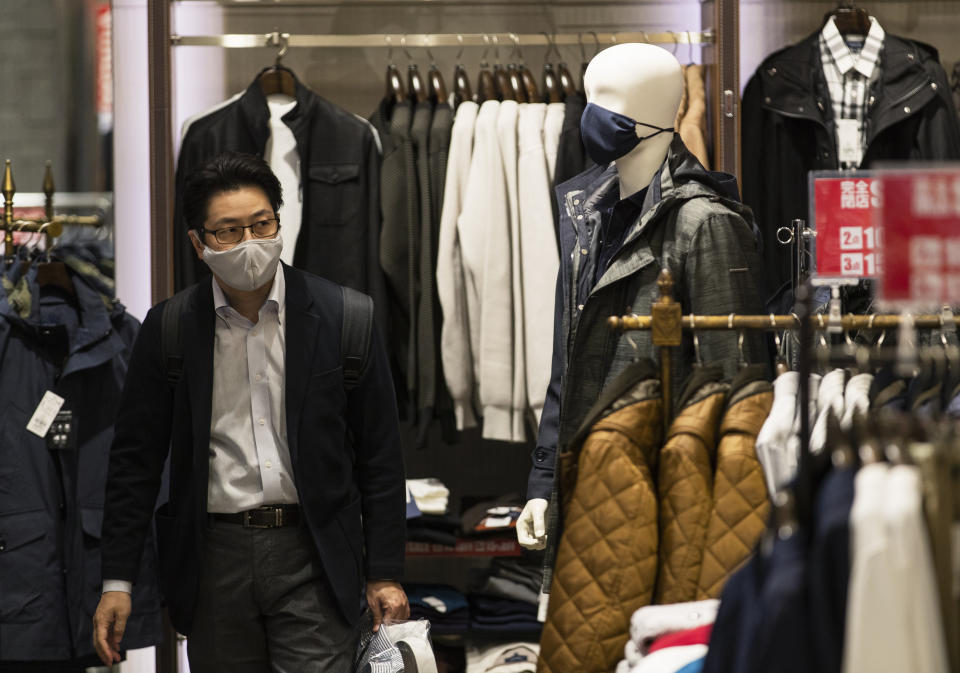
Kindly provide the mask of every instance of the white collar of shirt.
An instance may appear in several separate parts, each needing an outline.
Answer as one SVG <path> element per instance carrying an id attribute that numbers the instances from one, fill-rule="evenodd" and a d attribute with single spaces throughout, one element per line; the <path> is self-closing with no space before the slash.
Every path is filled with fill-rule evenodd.
<path id="1" fill-rule="evenodd" d="M 822 36 L 826 45 L 839 72 L 845 76 L 853 68 L 866 78 L 870 80 L 879 61 L 880 49 L 884 41 L 885 33 L 876 18 L 870 17 L 870 29 L 865 39 L 863 47 L 857 55 L 851 51 L 837 27 L 835 21 L 835 17 L 831 17 L 823 27 Z"/>
<path id="2" fill-rule="evenodd" d="M 260 310 L 261 316 L 265 308 L 269 312 L 275 314 L 281 325 L 283 324 L 283 315 L 285 307 L 285 283 L 283 265 L 278 263 L 271 290 Z M 225 294 L 216 279 L 212 277 L 213 298 L 215 311 L 218 316 L 225 321 L 229 317 L 244 319 L 230 304 Z"/>

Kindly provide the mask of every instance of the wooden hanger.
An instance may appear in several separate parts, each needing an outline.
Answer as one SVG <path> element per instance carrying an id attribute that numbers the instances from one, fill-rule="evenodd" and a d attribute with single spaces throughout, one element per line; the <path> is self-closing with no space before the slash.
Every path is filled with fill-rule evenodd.
<path id="1" fill-rule="evenodd" d="M 432 54 L 428 47 L 427 53 L 431 63 L 428 75 L 428 95 L 430 100 L 435 104 L 446 104 L 448 96 L 446 85 Z"/>
<path id="2" fill-rule="evenodd" d="M 525 64 L 521 64 L 519 68 L 520 72 L 522 85 L 527 102 L 542 102 L 536 81 L 532 73 Z"/>
<path id="3" fill-rule="evenodd" d="M 391 105 L 404 102 L 406 99 L 406 93 L 400 73 L 393 59 L 393 48 L 391 38 L 388 34 L 385 38 L 388 44 L 388 63 L 385 76 L 386 88 L 385 96 Z"/>
<path id="4" fill-rule="evenodd" d="M 515 64 L 509 64 L 507 67 L 507 73 L 509 80 L 509 85 L 513 93 L 512 98 L 520 103 L 524 103 L 529 102 L 523 82 L 520 68 Z"/>
<path id="5" fill-rule="evenodd" d="M 844 36 L 853 35 L 860 35 L 865 37 L 869 32 L 871 25 L 869 13 L 865 9 L 856 7 L 855 3 L 851 2 L 839 2 L 837 8 L 825 15 L 823 24 L 827 23 L 831 17 L 835 19 L 835 23 L 839 32 Z"/>
<path id="6" fill-rule="evenodd" d="M 291 70 L 282 65 L 282 60 L 288 49 L 288 44 L 286 36 L 275 31 L 273 35 L 273 40 L 282 47 L 276 57 L 275 64 L 265 69 L 258 75 L 257 80 L 264 96 L 276 94 L 282 94 L 294 98 L 296 94 L 297 79 Z"/>
<path id="7" fill-rule="evenodd" d="M 565 96 L 560 84 L 558 75 L 550 61 L 551 52 L 555 53 L 559 60 L 561 55 L 550 35 L 544 31 L 543 34 L 548 43 L 548 48 L 544 56 L 543 74 L 544 100 L 549 103 L 563 102 Z"/>
<path id="8" fill-rule="evenodd" d="M 515 94 L 511 86 L 510 80 L 506 70 L 501 63 L 495 63 L 493 67 L 493 77 L 496 88 L 497 96 L 501 101 L 506 100 L 516 100 Z"/>
<path id="9" fill-rule="evenodd" d="M 473 96 L 466 70 L 462 64 L 461 60 L 463 49 L 463 39 L 461 35 L 457 35 L 461 46 L 456 58 L 457 63 L 453 78 L 453 104 L 455 110 L 464 100 L 472 100 Z"/>
<path id="10" fill-rule="evenodd" d="M 488 36 L 484 35 L 483 38 L 486 47 L 480 59 L 480 69 L 477 80 L 477 103 L 479 104 L 489 100 L 499 100 L 496 84 L 487 59 L 490 41 Z"/>
<path id="11" fill-rule="evenodd" d="M 577 91 L 576 83 L 572 74 L 565 63 L 562 62 L 557 65 L 557 74 L 559 78 L 560 87 L 564 97 L 570 96 L 576 93 Z"/>
<path id="12" fill-rule="evenodd" d="M 410 99 L 415 103 L 423 102 L 428 100 L 428 92 L 420 74 L 416 64 L 412 63 L 408 67 L 408 91 Z"/>

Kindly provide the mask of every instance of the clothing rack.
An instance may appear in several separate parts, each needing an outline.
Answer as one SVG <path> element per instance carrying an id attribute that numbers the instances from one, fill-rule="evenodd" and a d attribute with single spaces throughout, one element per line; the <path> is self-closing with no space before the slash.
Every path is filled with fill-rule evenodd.
<path id="1" fill-rule="evenodd" d="M 0 227 L 3 231 L 4 245 L 4 257 L 9 262 L 14 254 L 14 245 L 13 236 L 14 232 L 40 233 L 45 234 L 47 251 L 51 248 L 52 241 L 62 235 L 64 226 L 84 226 L 99 227 L 104 224 L 103 218 L 98 215 L 81 216 L 77 215 L 55 215 L 53 203 L 55 189 L 51 163 L 47 162 L 43 184 L 45 217 L 14 218 L 14 197 L 16 193 L 11 160 L 6 159 L 2 185 L 4 201 L 3 219 Z"/>
<path id="2" fill-rule="evenodd" d="M 651 331 L 651 341 L 658 349 L 661 378 L 661 391 L 666 432 L 672 419 L 672 404 L 671 375 L 673 363 L 672 348 L 681 345 L 683 332 L 728 330 L 737 332 L 800 330 L 805 327 L 811 332 L 821 331 L 884 330 L 897 328 L 909 320 L 916 329 L 942 329 L 945 325 L 945 317 L 940 314 L 909 315 L 889 314 L 864 315 L 844 314 L 837 319 L 819 314 L 808 315 L 805 320 L 802 313 L 793 315 L 745 315 L 731 314 L 726 316 L 682 315 L 681 305 L 673 298 L 674 279 L 669 269 L 663 269 L 657 279 L 659 298 L 651 305 L 651 316 L 626 315 L 609 317 L 608 323 L 611 328 L 626 331 L 636 330 Z M 951 317 L 954 328 L 960 324 L 960 317 Z M 810 364 L 811 358 L 806 356 L 806 362 Z M 801 386 L 804 377 L 801 370 Z"/>
<path id="3" fill-rule="evenodd" d="M 173 236 L 170 225 L 174 201 L 171 48 L 182 46 L 211 46 L 224 48 L 283 47 L 388 47 L 495 46 L 493 37 L 505 48 L 510 47 L 589 44 L 594 36 L 592 31 L 555 34 L 547 33 L 427 34 L 320 35 L 272 33 L 209 35 L 174 35 L 171 29 L 171 10 L 174 0 L 147 0 L 148 34 L 151 203 L 151 281 L 153 300 L 158 302 L 173 293 Z M 666 45 L 689 44 L 702 46 L 702 62 L 709 67 L 708 88 L 712 118 L 711 132 L 716 168 L 735 175 L 739 174 L 739 0 L 704 0 L 701 4 L 700 31 L 596 33 L 596 46 L 606 46 L 626 41 L 648 42 Z M 283 0 L 279 2 L 227 2 L 223 6 L 248 11 L 263 10 L 272 23 L 275 19 L 265 12 L 275 12 L 278 7 L 324 7 L 332 4 L 323 0 Z M 392 7 L 423 7 L 436 5 L 436 0 L 428 2 L 392 2 L 380 4 Z M 515 0 L 502 5 L 526 4 L 550 8 L 550 4 L 528 0 Z M 602 4 L 639 6 L 633 2 L 614 0 Z M 591 6 L 596 3 L 576 3 L 563 0 L 562 6 Z M 499 4 L 494 2 L 467 2 L 470 7 Z M 355 4 L 360 7 L 377 4 L 361 0 Z M 354 3 L 336 2 L 336 6 L 346 8 Z M 464 3 L 445 3 L 456 7 Z"/>
<path id="4" fill-rule="evenodd" d="M 532 34 L 503 33 L 471 34 L 294 34 L 275 31 L 265 34 L 183 35 L 170 35 L 170 43 L 174 46 L 213 46 L 225 48 L 250 48 L 279 47 L 283 49 L 295 47 L 326 48 L 358 48 L 459 47 L 479 46 L 496 48 L 501 46 L 519 49 L 525 46 L 584 45 L 584 35 L 589 36 L 597 46 L 618 44 L 628 42 L 644 42 L 654 44 L 675 44 L 704 45 L 714 43 L 714 31 L 708 30 L 703 32 L 689 31 L 596 33 L 592 31 L 586 33 Z"/>

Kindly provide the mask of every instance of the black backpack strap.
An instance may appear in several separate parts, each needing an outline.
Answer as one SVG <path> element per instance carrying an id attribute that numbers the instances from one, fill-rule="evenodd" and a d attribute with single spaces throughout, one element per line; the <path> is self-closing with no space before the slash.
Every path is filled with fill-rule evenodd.
<path id="1" fill-rule="evenodd" d="M 343 306 L 343 313 L 341 343 L 341 358 L 345 390 L 349 392 L 355 388 L 367 367 L 373 327 L 373 300 L 367 295 L 346 287 L 341 287 Z"/>
<path id="2" fill-rule="evenodd" d="M 171 388 L 176 387 L 182 377 L 183 369 L 183 351 L 180 325 L 182 316 L 196 286 L 192 286 L 174 295 L 164 305 L 161 320 L 161 354 L 166 374 L 167 381 Z"/>

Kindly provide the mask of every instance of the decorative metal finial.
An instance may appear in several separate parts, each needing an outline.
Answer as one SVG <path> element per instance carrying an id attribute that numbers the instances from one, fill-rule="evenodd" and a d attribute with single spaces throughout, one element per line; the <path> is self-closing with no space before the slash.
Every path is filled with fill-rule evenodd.
<path id="1" fill-rule="evenodd" d="M 661 300 L 673 302 L 673 295 L 674 281 L 671 273 L 668 268 L 663 268 L 658 277 L 657 283 L 659 291 L 659 296 Z"/>
<path id="2" fill-rule="evenodd" d="M 48 160 L 46 165 L 43 183 L 43 192 L 45 195 L 45 214 L 48 221 L 52 220 L 54 216 L 53 207 L 53 199 L 55 191 L 55 187 L 52 168 L 52 162 Z"/>
<path id="3" fill-rule="evenodd" d="M 12 203 L 16 189 L 13 177 L 11 159 L 6 159 L 2 190 L 5 200 L 5 202 Z"/>

